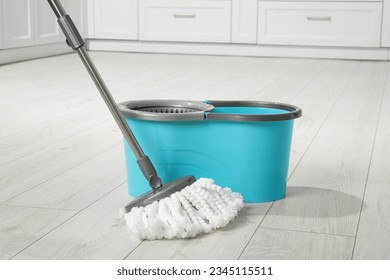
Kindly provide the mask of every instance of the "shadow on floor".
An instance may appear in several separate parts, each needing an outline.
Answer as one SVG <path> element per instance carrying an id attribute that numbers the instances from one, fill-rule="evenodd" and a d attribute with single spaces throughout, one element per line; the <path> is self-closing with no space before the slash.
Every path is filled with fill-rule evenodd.
<path id="1" fill-rule="evenodd" d="M 268 216 L 286 216 L 309 217 L 318 218 L 341 217 L 355 215 L 360 212 L 363 202 L 360 198 L 350 194 L 338 191 L 327 189 L 311 187 L 295 186 L 287 187 L 287 193 L 285 198 L 275 202 L 268 214 Z"/>

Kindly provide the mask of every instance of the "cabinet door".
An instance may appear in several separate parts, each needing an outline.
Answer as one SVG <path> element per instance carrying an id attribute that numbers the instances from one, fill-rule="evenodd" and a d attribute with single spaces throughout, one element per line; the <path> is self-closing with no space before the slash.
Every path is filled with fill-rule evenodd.
<path id="1" fill-rule="evenodd" d="M 390 0 L 384 0 L 383 5 L 383 11 L 382 26 L 381 43 L 381 47 L 390 47 Z"/>
<path id="2" fill-rule="evenodd" d="M 95 38 L 108 39 L 123 39 L 134 40 L 138 39 L 138 0 L 96 0 L 94 3 L 94 12 L 95 34 Z"/>
<path id="3" fill-rule="evenodd" d="M 3 0 L 3 8 L 2 12 L 3 26 L 3 37 L 4 41 L 3 44 L 4 48 L 10 48 L 21 47 L 35 44 L 34 43 L 34 36 L 33 27 L 34 23 L 32 17 L 34 13 L 34 0 Z"/>
<path id="4" fill-rule="evenodd" d="M 59 26 L 55 15 L 49 5 L 47 1 L 36 0 L 35 19 L 35 44 L 42 44 L 59 42 L 62 38 Z"/>
<path id="5" fill-rule="evenodd" d="M 250 43 L 255 44 L 257 41 L 257 10 L 258 0 L 232 0 L 232 43 Z"/>
<path id="6" fill-rule="evenodd" d="M 0 20 L 0 49 L 3 49 L 3 20 Z M 0 14 L 1 18 L 3 17 L 3 13 L 2 0 L 0 0 Z"/>
<path id="7" fill-rule="evenodd" d="M 62 3 L 66 11 L 71 17 L 74 23 L 83 37 L 87 37 L 87 16 L 86 18 L 87 12 L 87 1 L 85 0 L 62 0 Z"/>

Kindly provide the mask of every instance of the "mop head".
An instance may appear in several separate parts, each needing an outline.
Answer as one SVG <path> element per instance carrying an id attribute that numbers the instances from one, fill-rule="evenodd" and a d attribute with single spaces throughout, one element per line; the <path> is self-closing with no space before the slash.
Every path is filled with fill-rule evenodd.
<path id="1" fill-rule="evenodd" d="M 180 191 L 173 194 L 169 197 L 162 199 L 144 207 L 135 207 L 128 213 L 124 214 L 128 228 L 141 239 L 155 240 L 154 239 L 192 238 L 201 233 L 208 233 L 215 229 L 220 228 L 225 226 L 237 216 L 238 212 L 243 206 L 243 198 L 241 194 L 233 192 L 228 188 L 222 188 L 214 184 L 214 180 L 202 178 Z"/>

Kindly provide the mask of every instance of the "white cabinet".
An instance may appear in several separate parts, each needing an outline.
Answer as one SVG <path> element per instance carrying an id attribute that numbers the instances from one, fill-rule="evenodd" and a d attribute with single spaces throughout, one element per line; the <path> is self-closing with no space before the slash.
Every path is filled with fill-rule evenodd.
<path id="1" fill-rule="evenodd" d="M 138 39 L 138 0 L 95 0 L 93 4 L 94 16 L 94 26 L 95 30 L 93 38 L 114 39 L 121 39 L 134 40 Z"/>
<path id="2" fill-rule="evenodd" d="M 87 0 L 61 0 L 61 4 L 62 3 L 64 8 L 68 14 L 69 14 L 80 33 L 83 37 L 87 37 Z M 44 0 L 43 2 L 47 2 L 48 1 Z M 43 0 L 39 0 L 37 1 L 41 1 Z"/>
<path id="3" fill-rule="evenodd" d="M 47 1 L 39 1 L 39 0 L 35 2 L 35 12 L 33 18 L 35 22 L 35 31 L 34 29 L 35 37 L 34 44 L 42 44 L 60 42 L 62 38 L 60 29 L 55 16 Z M 12 2 L 17 2 L 16 0 Z"/>
<path id="4" fill-rule="evenodd" d="M 2 5 L 1 16 L 3 27 L 3 48 L 7 49 L 59 42 L 64 41 L 64 37 L 58 25 L 55 15 L 46 0 L 2 0 Z M 86 30 L 86 0 L 63 0 L 61 2 L 74 21 L 76 25 L 82 32 Z"/>
<path id="5" fill-rule="evenodd" d="M 255 44 L 257 41 L 257 10 L 258 0 L 232 0 L 232 43 L 250 43 Z"/>
<path id="6" fill-rule="evenodd" d="M 204 42 L 227 43 L 231 43 L 231 1 L 196 0 L 140 0 L 139 17 L 139 40 L 162 41 L 191 42 Z"/>
<path id="7" fill-rule="evenodd" d="M 0 49 L 3 49 L 3 20 L 0 20 Z M 2 0 L 0 0 L 0 17 L 3 17 L 3 11 Z"/>
<path id="8" fill-rule="evenodd" d="M 390 0 L 384 0 L 383 3 L 383 13 L 381 41 L 381 46 L 384 47 L 390 47 Z"/>
<path id="9" fill-rule="evenodd" d="M 279 2 L 271 1 L 267 2 L 259 1 L 258 28 L 258 44 L 265 44 L 296 45 L 319 46 L 366 47 L 380 47 L 382 2 L 283 2 Z"/>
<path id="10" fill-rule="evenodd" d="M 34 21 L 33 17 L 35 4 L 35 0 L 3 0 L 3 9 L 2 13 L 3 27 L 3 42 L 4 48 L 9 48 L 26 46 L 34 44 L 34 35 L 33 31 Z"/>

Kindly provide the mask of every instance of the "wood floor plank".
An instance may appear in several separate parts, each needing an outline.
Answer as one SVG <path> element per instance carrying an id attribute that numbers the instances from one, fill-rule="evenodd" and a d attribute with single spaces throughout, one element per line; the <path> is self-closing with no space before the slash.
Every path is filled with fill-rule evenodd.
<path id="1" fill-rule="evenodd" d="M 97 64 L 101 70 L 103 76 L 111 83 L 110 87 L 112 90 L 113 94 L 127 94 L 124 92 L 116 92 L 117 86 L 123 85 L 122 89 L 128 88 L 133 90 L 127 93 L 131 95 L 136 94 L 151 87 L 152 93 L 157 91 L 152 89 L 160 87 L 168 89 L 171 85 L 175 87 L 180 85 L 180 82 L 186 80 L 188 75 L 202 75 L 202 70 L 214 67 L 207 62 L 207 58 L 203 56 L 197 56 L 175 55 L 175 56 L 160 54 L 128 54 L 114 58 L 114 60 L 102 62 L 102 58 L 97 57 Z M 211 59 L 215 64 L 226 63 L 225 60 L 212 57 Z M 97 53 L 92 53 L 94 58 Z"/>
<path id="2" fill-rule="evenodd" d="M 389 65 L 387 78 L 386 80 L 386 84 L 383 97 L 381 110 L 379 123 L 381 124 L 385 124 L 390 122 L 390 65 Z"/>
<path id="3" fill-rule="evenodd" d="M 200 83 L 204 84 L 204 77 L 208 77 L 210 72 L 218 74 L 217 69 L 226 69 L 231 58 L 197 56 L 177 55 L 145 54 L 126 54 L 119 63 L 113 64 L 113 67 L 109 67 L 106 63 L 101 64 L 99 59 L 96 63 L 101 71 L 112 93 L 117 101 L 124 101 L 138 99 L 172 99 L 177 92 L 180 99 L 184 99 L 186 92 Z"/>
<path id="4" fill-rule="evenodd" d="M 95 61 L 111 92 L 117 101 L 124 101 L 136 99 L 143 99 L 162 98 L 171 93 L 186 87 L 185 81 L 190 77 L 194 80 L 203 80 L 198 77 L 203 75 L 208 71 L 222 64 L 226 65 L 227 60 L 219 57 L 194 56 L 182 55 L 148 54 L 135 54 L 123 53 L 125 54 L 92 52 L 91 56 Z"/>
<path id="5" fill-rule="evenodd" d="M 262 227 L 313 232 L 336 234 L 354 236 L 356 232 L 365 184 L 368 172 L 372 146 L 374 140 L 375 128 L 372 124 L 373 118 L 369 121 L 362 121 L 358 117 L 349 118 L 352 111 L 345 110 L 345 116 L 337 108 L 347 105 L 343 96 L 351 96 L 352 89 L 358 83 L 375 84 L 380 93 L 374 93 L 375 107 L 371 108 L 373 115 L 379 113 L 380 96 L 383 92 L 384 80 L 386 76 L 386 68 L 384 64 L 361 63 L 335 105 L 336 110 L 330 112 L 331 119 L 338 119 L 344 122 L 327 120 L 315 138 L 311 146 L 290 178 L 287 198 L 275 203 L 261 225 Z M 362 104 L 369 98 L 367 93 L 361 89 L 354 98 L 358 104 Z M 356 117 L 367 109 L 360 106 L 352 109 Z"/>
<path id="6" fill-rule="evenodd" d="M 18 156 L 14 156 L 10 155 L 0 154 L 0 166 L 9 162 L 16 159 L 21 158 Z"/>
<path id="7" fill-rule="evenodd" d="M 369 182 L 390 183 L 390 177 L 389 166 L 388 162 L 390 157 L 390 148 L 388 143 L 390 142 L 390 132 L 389 128 L 390 118 L 390 72 L 389 70 L 386 86 L 384 92 L 377 131 L 375 143 L 372 157 L 370 170 L 368 178 Z"/>
<path id="8" fill-rule="evenodd" d="M 16 67 L 19 65 L 7 65 L 2 67 L 8 74 L 7 79 L 4 83 L 0 83 L 0 91 L 2 98 L 2 103 L 0 106 L 0 118 L 2 125 L 0 128 L 0 138 L 14 133 L 21 132 L 32 127 L 56 120 L 59 118 L 83 112 L 89 109 L 99 110 L 105 113 L 107 110 L 97 91 L 78 57 L 73 55 L 65 55 L 66 59 L 54 57 L 52 58 L 34 61 L 30 61 L 23 63 L 24 67 Z M 19 79 L 22 75 L 23 79 Z"/>
<path id="9" fill-rule="evenodd" d="M 77 212 L 71 211 L 56 210 L 33 208 L 8 206 L 0 205 L 0 259 L 9 259 L 53 229 L 76 213 Z"/>
<path id="10" fill-rule="evenodd" d="M 291 176 L 295 169 L 298 165 L 303 156 L 306 151 L 308 147 L 308 144 L 304 143 L 301 143 L 297 141 L 293 141 L 291 145 L 291 148 L 289 161 L 288 178 Z"/>
<path id="11" fill-rule="evenodd" d="M 219 85 L 221 81 L 226 81 L 223 77 L 227 72 L 222 70 L 230 66 L 228 61 L 232 61 L 234 58 L 223 59 L 216 57 L 211 58 L 208 62 L 201 57 L 198 57 L 198 62 L 195 62 L 193 57 L 178 57 L 172 66 L 168 60 L 166 64 L 155 70 L 157 75 L 154 79 L 145 82 L 141 88 L 139 87 L 135 88 L 134 92 L 143 99 L 146 97 L 151 98 L 178 99 L 189 99 L 200 98 L 211 91 Z"/>
<path id="12" fill-rule="evenodd" d="M 203 235 L 194 239 L 182 240 L 167 240 L 145 241 L 132 252 L 127 259 L 237 259 L 255 231 L 271 204 L 269 203 L 261 204 L 246 204 L 244 208 L 235 219 L 226 227 L 209 234 Z"/>
<path id="13" fill-rule="evenodd" d="M 228 66 L 228 70 L 223 71 L 222 68 L 217 75 L 218 79 L 215 83 L 210 75 L 207 80 L 209 83 L 198 89 L 204 91 L 211 87 L 212 88 L 209 92 L 212 96 L 213 99 L 243 99 L 247 98 L 266 86 L 276 79 L 280 78 L 283 74 L 288 73 L 290 69 L 305 62 L 302 60 L 294 60 L 288 62 L 282 59 L 273 59 L 263 58 L 259 60 L 254 60 L 248 57 L 243 60 L 237 58 Z M 197 94 L 195 90 L 193 94 Z M 266 70 L 266 65 L 268 69 Z"/>
<path id="14" fill-rule="evenodd" d="M 124 220 L 119 214 L 119 209 L 127 204 L 130 200 L 126 190 L 126 186 L 122 185 L 106 196 L 84 210 L 65 223 L 54 230 L 28 248 L 17 255 L 14 259 L 43 259 L 47 260 L 54 259 L 103 259 L 107 260 L 116 259 L 124 259 L 141 241 L 132 235 L 126 225 Z"/>
<path id="15" fill-rule="evenodd" d="M 88 110 L 80 112 L 38 125 L 10 135 L 0 138 L 0 153 L 5 155 L 14 156 L 25 156 L 32 153 L 65 140 L 90 128 L 101 124 L 107 122 L 108 118 L 108 114 L 102 114 L 97 110 Z"/>
<path id="16" fill-rule="evenodd" d="M 303 112 L 303 116 L 295 121 L 291 151 L 288 176 L 290 177 L 293 171 L 296 167 L 317 133 L 325 121 L 332 107 L 339 97 L 358 66 L 360 62 L 356 61 L 332 61 L 320 75 L 319 75 L 294 98 L 289 102 L 300 107 Z"/>
<path id="17" fill-rule="evenodd" d="M 126 182 L 125 161 L 124 157 L 123 146 L 120 144 L 85 162 L 55 177 L 20 195 L 13 199 L 6 202 L 7 205 L 30 206 L 58 209 L 81 210 L 118 186 Z"/>
<path id="18" fill-rule="evenodd" d="M 2 91 L 9 94 L 2 96 L 4 109 L 0 113 L 0 117 L 5 117 L 14 112 L 24 113 L 20 115 L 23 115 L 32 111 L 37 107 L 41 105 L 50 104 L 50 106 L 46 106 L 45 110 L 50 110 L 51 106 L 56 106 L 69 102 L 76 97 L 83 98 L 87 93 L 88 97 L 92 95 L 85 90 L 91 87 L 80 87 L 78 93 L 75 88 L 80 84 L 77 82 L 70 84 L 65 84 L 63 80 L 58 80 L 58 84 L 64 84 L 61 88 L 57 86 L 50 80 L 34 80 L 32 81 L 27 81 L 11 83 L 9 81 L 4 85 L 1 86 Z M 12 98 L 8 95 L 12 94 Z M 19 75 L 21 73 L 14 73 Z"/>
<path id="19" fill-rule="evenodd" d="M 390 231 L 389 215 L 390 211 L 390 180 L 388 159 L 390 155 L 389 143 L 390 139 L 390 132 L 388 128 L 390 120 L 390 71 L 387 77 L 387 81 L 384 93 L 374 147 L 371 162 L 368 180 L 364 198 L 364 205 L 362 209 L 359 226 L 357 233 L 353 259 L 390 259 L 390 244 L 388 234 Z"/>
<path id="20" fill-rule="evenodd" d="M 385 79 L 386 79 L 388 75 L 387 70 L 388 66 L 388 62 L 384 61 L 364 61 L 364 60 L 360 63 L 358 71 L 355 74 L 352 80 L 352 82 L 381 82 Z"/>
<path id="21" fill-rule="evenodd" d="M 354 238 L 351 237 L 302 232 L 279 230 L 263 228 L 256 232 L 256 233 L 242 255 L 240 259 L 245 260 L 257 260 L 261 259 L 276 260 L 342 260 L 350 259 L 352 253 Z"/>
<path id="22" fill-rule="evenodd" d="M 68 75 L 63 74 L 71 70 L 70 75 L 75 74 L 76 76 L 82 73 L 86 74 L 82 64 L 79 60 L 77 54 L 73 53 L 64 55 L 32 60 L 11 64 L 1 66 L 0 73 L 0 83 L 3 88 L 11 89 L 14 87 L 18 87 L 22 84 L 29 85 L 43 83 L 55 84 L 61 81 L 68 81 L 72 78 Z M 3 97 L 9 96 L 9 92 L 5 91 L 0 91 L 0 95 Z M 79 80 L 73 80 L 77 83 L 84 82 L 82 78 Z M 25 75 L 21 75 L 22 72 Z"/>
<path id="23" fill-rule="evenodd" d="M 62 57 L 55 57 L 39 60 L 27 61 L 21 64 L 14 64 L 2 66 L 2 70 L 7 73 L 4 80 L 0 84 L 0 95 L 2 99 L 4 107 L 0 114 L 2 117 L 6 114 L 14 112 L 20 114 L 34 108 L 38 105 L 43 104 L 49 104 L 53 106 L 60 104 L 66 100 L 70 100 L 76 97 L 83 98 L 83 94 L 92 95 L 87 93 L 93 86 L 88 79 L 88 75 L 79 61 L 77 55 L 67 55 Z M 49 110 L 51 106 L 47 106 L 43 108 Z"/>
<path id="24" fill-rule="evenodd" d="M 293 99 L 289 102 L 301 108 L 303 112 L 303 116 L 295 121 L 293 144 L 295 142 L 310 144 L 318 131 L 326 119 L 330 111 L 343 91 L 353 75 L 356 71 L 360 63 L 359 61 L 332 61 L 325 70 Z"/>
<path id="25" fill-rule="evenodd" d="M 354 258 L 388 258 L 389 247 L 385 237 L 389 226 L 386 219 L 389 177 L 387 172 L 390 112 L 390 67 L 387 62 L 205 56 L 115 53 L 93 52 L 91 55 L 107 83 L 116 101 L 169 98 L 199 100 L 204 99 L 229 99 L 272 100 L 289 103 L 302 107 L 304 116 L 295 123 L 290 166 L 287 198 L 274 203 L 273 207 L 253 205 L 253 209 L 246 208 L 232 224 L 222 230 L 190 240 L 143 242 L 133 237 L 118 214 L 118 210 L 130 200 L 124 185 L 105 195 L 124 179 L 122 167 L 116 165 L 120 156 L 123 165 L 122 137 L 79 59 L 75 54 L 0 66 L 0 156 L 0 188 L 0 203 L 15 198 L 12 202 L 23 206 L 0 205 L 9 209 L 26 209 L 31 212 L 17 212 L 13 221 L 9 210 L 0 212 L 0 236 L 5 233 L 1 230 L 3 215 L 8 229 L 6 241 L 4 258 L 9 258 L 47 233 L 43 238 L 17 256 L 21 259 L 122 259 L 127 256 L 131 259 L 237 259 L 240 255 L 244 259 L 347 259 L 351 257 L 368 170 L 370 170 Z M 51 213 L 56 210 L 35 208 L 42 207 L 81 209 L 90 204 L 87 208 L 53 231 L 56 226 L 67 219 L 57 219 Z M 380 120 L 374 145 L 374 136 L 378 115 Z M 106 122 L 102 125 L 94 126 L 101 119 Z M 372 145 L 374 152 L 369 167 Z M 31 209 L 39 209 L 44 212 L 35 212 Z M 18 228 L 22 228 L 23 234 L 19 234 Z M 4 252 L 0 244 L 0 256 Z M 97 116 L 88 115 L 88 110 Z M 32 223 L 37 215 L 37 224 Z"/>
<path id="26" fill-rule="evenodd" d="M 386 183 L 390 183 L 390 167 L 389 163 L 390 153 L 390 145 L 389 147 L 390 139 L 390 133 L 389 126 L 388 122 L 384 123 L 383 122 L 378 126 L 371 164 L 368 181 L 371 182 Z"/>
<path id="27" fill-rule="evenodd" d="M 265 88 L 255 94 L 256 98 L 263 100 L 271 101 L 288 103 L 294 98 L 321 73 L 322 73 L 331 62 L 332 61 L 326 60 L 308 60 L 302 64 L 297 67 L 292 71 L 288 72 L 283 78 L 279 79 Z"/>
<path id="28" fill-rule="evenodd" d="M 249 99 L 266 86 L 288 74 L 291 70 L 304 63 L 304 60 L 290 60 L 262 58 L 258 60 L 247 58 L 241 59 L 235 58 L 228 63 L 230 64 L 221 64 L 219 68 L 213 69 L 210 71 L 202 70 L 203 75 L 195 78 L 189 77 L 188 81 L 184 82 L 180 90 L 173 95 L 168 95 L 169 98 L 189 99 L 210 100 L 229 99 L 236 100 Z"/>
<path id="29" fill-rule="evenodd" d="M 56 121 L 57 119 L 79 113 L 92 108 L 100 109 L 101 111 L 105 109 L 101 100 L 97 99 L 97 97 L 84 97 L 79 99 L 75 98 L 65 101 L 60 101 L 56 104 L 50 104 L 48 100 L 46 104 L 38 104 L 36 103 L 28 109 L 26 108 L 24 112 L 18 114 L 17 111 L 10 113 L 0 117 L 2 125 L 0 128 L 0 137 L 2 138 L 19 132 L 21 133 L 29 129 L 49 122 Z M 67 95 L 65 91 L 56 92 L 56 95 Z"/>
<path id="30" fill-rule="evenodd" d="M 390 209 L 390 184 L 376 183 L 368 183 L 367 186 L 364 200 L 365 204 L 362 211 L 356 241 L 353 259 L 364 259 L 369 260 L 374 259 L 378 260 L 381 259 L 390 260 L 390 241 L 389 237 L 390 229 L 390 221 L 389 217 Z"/>
<path id="31" fill-rule="evenodd" d="M 346 88 L 329 116 L 329 120 L 336 121 L 345 121 L 376 124 L 377 122 L 386 81 L 387 71 L 387 64 L 384 62 L 361 62 L 357 71 L 351 81 Z"/>
<path id="32" fill-rule="evenodd" d="M 376 124 L 378 117 L 381 100 L 383 92 L 384 82 L 355 82 L 346 89 L 343 94 L 338 103 L 332 111 L 329 120 L 338 121 L 367 123 Z"/>
<path id="33" fill-rule="evenodd" d="M 260 64 L 261 62 L 247 57 L 248 61 L 253 61 L 251 65 L 238 65 L 238 67 L 234 67 L 235 71 L 234 76 L 237 76 L 236 80 L 227 79 L 230 83 L 225 82 L 220 88 L 215 94 L 214 99 L 220 99 L 224 100 L 228 99 L 235 100 L 239 99 L 260 100 L 264 99 L 258 95 L 260 92 L 284 79 L 292 73 L 303 70 L 303 65 L 309 63 L 304 59 L 269 59 L 265 60 L 266 65 Z"/>
<path id="34" fill-rule="evenodd" d="M 354 236 L 356 232 L 361 204 L 367 176 L 372 146 L 374 139 L 375 127 L 369 124 L 361 124 L 330 122 L 324 125 L 289 180 L 287 189 L 288 193 L 285 199 L 276 201 L 262 223 L 261 227 L 345 235 Z"/>
<path id="35" fill-rule="evenodd" d="M 67 140 L 37 152 L 13 161 L 1 166 L 0 171 L 0 201 L 3 202 L 12 198 L 38 185 L 49 179 L 54 177 L 75 166 L 117 145 L 122 142 L 122 137 L 118 134 L 114 134 L 111 132 L 105 132 L 94 129 L 90 129 Z"/>

